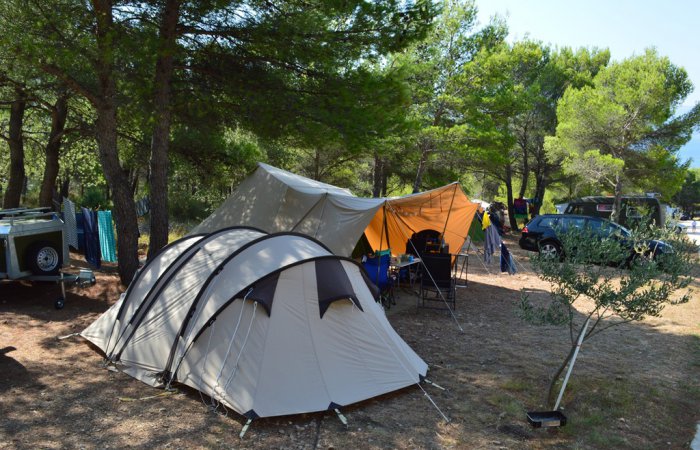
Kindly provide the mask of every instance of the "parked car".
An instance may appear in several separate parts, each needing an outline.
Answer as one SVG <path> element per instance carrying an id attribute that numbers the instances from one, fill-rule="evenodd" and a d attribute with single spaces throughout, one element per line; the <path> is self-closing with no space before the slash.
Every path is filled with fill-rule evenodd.
<path id="1" fill-rule="evenodd" d="M 629 239 L 631 235 L 630 231 L 619 225 L 603 218 L 569 214 L 546 214 L 535 217 L 522 230 L 522 235 L 519 241 L 520 248 L 530 251 L 535 251 L 546 257 L 560 258 L 564 256 L 562 250 L 563 246 L 557 234 L 574 229 L 585 231 L 592 237 L 601 241 L 608 239 L 615 239 L 622 243 L 629 248 L 630 254 L 626 261 L 627 264 L 638 254 L 634 247 L 633 242 Z M 671 246 L 660 240 L 651 240 L 647 242 L 647 251 L 644 256 L 655 258 L 660 254 L 673 251 Z"/>

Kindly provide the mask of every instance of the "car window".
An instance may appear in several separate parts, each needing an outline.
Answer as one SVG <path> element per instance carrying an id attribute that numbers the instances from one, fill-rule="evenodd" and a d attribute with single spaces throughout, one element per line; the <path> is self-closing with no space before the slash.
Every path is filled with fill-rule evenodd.
<path id="1" fill-rule="evenodd" d="M 602 237 L 606 237 L 610 236 L 614 233 L 615 229 L 610 222 L 599 220 L 591 220 L 589 219 L 586 224 L 586 228 L 592 233 Z"/>
<path id="2" fill-rule="evenodd" d="M 630 233 L 627 229 L 615 223 L 610 222 L 606 222 L 606 223 L 610 229 L 610 235 L 618 235 L 624 237 L 629 237 Z"/>
<path id="3" fill-rule="evenodd" d="M 562 218 L 559 222 L 559 226 L 562 230 L 566 231 L 574 229 L 578 229 L 580 230 L 584 228 L 585 222 L 585 218 L 576 218 L 568 217 L 566 218 Z"/>
<path id="4" fill-rule="evenodd" d="M 557 219 L 554 217 L 542 217 L 539 222 L 538 226 L 542 227 L 553 228 L 555 224 Z"/>
<path id="5" fill-rule="evenodd" d="M 603 226 L 603 222 L 599 220 L 593 220 L 589 219 L 586 223 L 586 229 L 595 234 L 605 234 L 605 230 Z"/>

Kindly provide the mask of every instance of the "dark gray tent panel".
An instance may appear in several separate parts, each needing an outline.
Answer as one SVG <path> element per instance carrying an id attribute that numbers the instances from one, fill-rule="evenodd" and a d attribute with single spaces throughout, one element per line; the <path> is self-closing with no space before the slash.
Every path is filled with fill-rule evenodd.
<path id="1" fill-rule="evenodd" d="M 351 260 L 335 256 L 320 242 L 296 233 L 267 234 L 251 228 L 233 228 L 202 236 L 194 236 L 170 245 L 140 272 L 123 298 L 81 334 L 105 351 L 109 360 L 123 371 L 151 385 L 179 382 L 190 386 L 250 418 L 326 410 L 331 405 L 345 405 L 418 383 L 427 371 L 427 366 L 393 330 L 380 306 L 375 302 L 362 267 Z"/>

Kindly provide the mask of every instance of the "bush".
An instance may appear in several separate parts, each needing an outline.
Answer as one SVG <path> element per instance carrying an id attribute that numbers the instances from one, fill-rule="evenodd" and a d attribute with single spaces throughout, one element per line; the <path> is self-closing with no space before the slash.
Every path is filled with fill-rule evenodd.
<path id="1" fill-rule="evenodd" d="M 208 216 L 210 212 L 207 203 L 183 193 L 177 193 L 170 196 L 169 203 L 169 211 L 170 217 L 179 222 L 187 223 L 192 222 L 199 222 Z"/>
<path id="2" fill-rule="evenodd" d="M 80 206 L 91 209 L 102 209 L 104 210 L 111 209 L 111 203 L 108 199 L 103 188 L 97 187 L 88 187 L 84 192 L 78 203 Z"/>

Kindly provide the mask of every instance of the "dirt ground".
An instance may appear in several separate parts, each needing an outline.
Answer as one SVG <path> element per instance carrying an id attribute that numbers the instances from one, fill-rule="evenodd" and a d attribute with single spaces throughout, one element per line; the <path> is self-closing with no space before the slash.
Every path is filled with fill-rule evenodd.
<path id="1" fill-rule="evenodd" d="M 101 354 L 79 337 L 60 340 L 56 337 L 81 331 L 117 300 L 121 288 L 114 273 L 99 272 L 97 286 L 69 292 L 64 310 L 53 309 L 58 286 L 0 283 L 0 448 L 152 448 L 353 449 L 419 448 L 520 449 L 581 448 L 687 449 L 700 419 L 700 285 L 695 281 L 696 296 L 687 304 L 667 308 L 661 317 L 613 328 L 584 345 L 562 404 L 570 424 L 560 429 L 532 429 L 526 421 L 527 410 L 542 410 L 549 379 L 567 352 L 568 331 L 562 327 L 529 325 L 518 318 L 516 308 L 524 288 L 534 297 L 545 298 L 548 287 L 531 272 L 526 255 L 510 240 L 520 272 L 512 276 L 500 273 L 496 262 L 487 269 L 471 254 L 467 287 L 459 288 L 455 320 L 445 311 L 416 309 L 416 296 L 407 288 L 398 289 L 398 305 L 387 312 L 395 329 L 430 366 L 428 378 L 446 390 L 427 385 L 422 386 L 451 422 L 445 422 L 418 385 L 343 409 L 349 423 L 346 428 L 332 412 L 256 420 L 242 440 L 238 437 L 245 420 L 235 412 L 211 411 L 196 391 L 182 388 L 169 396 L 124 374 L 103 369 Z"/>

